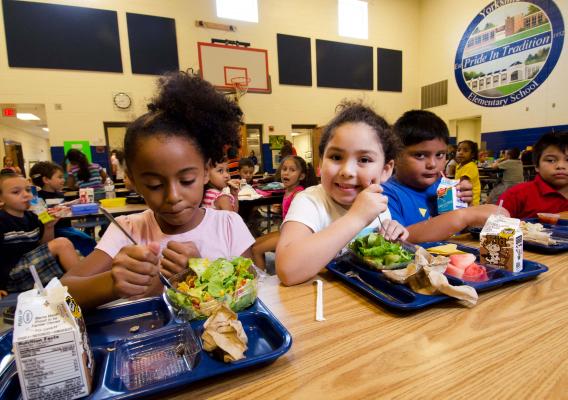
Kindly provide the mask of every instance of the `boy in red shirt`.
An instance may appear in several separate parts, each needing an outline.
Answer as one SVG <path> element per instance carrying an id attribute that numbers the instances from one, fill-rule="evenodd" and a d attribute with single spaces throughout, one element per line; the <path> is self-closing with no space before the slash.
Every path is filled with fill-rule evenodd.
<path id="1" fill-rule="evenodd" d="M 533 147 L 533 158 L 537 174 L 534 180 L 516 185 L 504 192 L 499 199 L 503 201 L 503 205 L 510 213 L 511 217 L 520 218 L 530 218 L 537 217 L 537 213 L 543 212 L 556 213 L 568 210 L 568 132 L 552 132 L 542 136 Z"/>

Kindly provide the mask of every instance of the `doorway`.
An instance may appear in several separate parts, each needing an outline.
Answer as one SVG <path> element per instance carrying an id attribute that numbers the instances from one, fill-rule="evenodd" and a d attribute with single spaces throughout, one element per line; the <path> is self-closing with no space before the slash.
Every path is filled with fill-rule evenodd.
<path id="1" fill-rule="evenodd" d="M 457 143 L 466 140 L 470 140 L 480 145 L 481 143 L 481 116 L 477 116 L 473 117 L 461 119 L 451 120 L 449 122 L 450 131 L 455 133 L 457 139 Z"/>
<path id="2" fill-rule="evenodd" d="M 10 157 L 13 161 L 13 165 L 20 168 L 24 177 L 26 176 L 26 172 L 24 166 L 24 159 L 22 147 L 21 143 L 12 140 L 8 140 L 4 139 L 4 151 L 5 157 Z"/>
<path id="3" fill-rule="evenodd" d="M 263 129 L 262 125 L 258 124 L 246 124 L 246 149 L 247 153 L 242 155 L 245 157 L 250 157 L 253 155 L 257 158 L 258 171 L 264 171 L 264 166 L 262 150 L 262 137 Z"/>
<path id="4" fill-rule="evenodd" d="M 297 150 L 297 155 L 301 157 L 308 163 L 314 164 L 314 154 L 313 135 L 316 125 L 292 125 L 292 132 L 291 134 L 293 147 Z"/>

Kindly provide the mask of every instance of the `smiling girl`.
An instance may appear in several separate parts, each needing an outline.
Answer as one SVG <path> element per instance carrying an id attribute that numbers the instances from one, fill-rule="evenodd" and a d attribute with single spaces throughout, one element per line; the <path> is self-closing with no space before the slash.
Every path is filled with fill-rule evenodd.
<path id="1" fill-rule="evenodd" d="M 294 285 L 310 279 L 331 261 L 343 247 L 365 228 L 380 228 L 381 233 L 389 240 L 408 237 L 408 233 L 400 224 L 391 220 L 387 205 L 387 198 L 383 195 L 381 186 L 392 174 L 395 155 L 399 144 L 386 121 L 369 108 L 360 104 L 342 103 L 339 114 L 325 127 L 319 147 L 321 162 L 321 184 L 307 189 L 296 196 L 283 223 L 276 253 L 276 268 L 278 276 L 285 285 Z M 306 264 L 308 254 L 310 262 Z"/>
<path id="2" fill-rule="evenodd" d="M 94 306 L 120 297 L 135 298 L 158 294 L 163 290 L 157 275 L 160 270 L 167 277 L 187 269 L 188 258 L 201 257 L 213 259 L 220 257 L 250 256 L 254 240 L 239 215 L 233 212 L 200 208 L 204 187 L 209 178 L 209 166 L 224 159 L 223 148 L 238 145 L 238 135 L 242 114 L 238 106 L 216 91 L 213 86 L 197 77 L 179 72 L 160 78 L 160 93 L 149 106 L 149 111 L 129 125 L 124 141 L 124 148 L 128 177 L 146 201 L 150 210 L 116 219 L 138 244 L 134 246 L 116 226 L 111 225 L 91 255 L 85 259 L 81 266 L 64 277 L 62 281 L 82 306 Z"/>

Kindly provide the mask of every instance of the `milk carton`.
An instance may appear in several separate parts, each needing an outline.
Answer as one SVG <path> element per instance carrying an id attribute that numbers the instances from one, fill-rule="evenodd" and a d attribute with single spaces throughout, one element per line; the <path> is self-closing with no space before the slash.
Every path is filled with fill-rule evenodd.
<path id="1" fill-rule="evenodd" d="M 494 214 L 489 217 L 480 234 L 480 262 L 500 269 L 505 269 L 512 272 L 518 272 L 522 270 L 523 266 L 523 237 L 519 219 L 506 217 Z"/>
<path id="2" fill-rule="evenodd" d="M 458 198 L 457 194 L 458 192 L 456 187 L 460 180 L 454 180 L 442 177 L 441 181 L 437 189 L 437 201 L 438 213 L 442 213 L 468 207 L 467 203 Z"/>
<path id="3" fill-rule="evenodd" d="M 94 193 L 94 189 L 92 188 L 80 188 L 79 191 L 79 199 L 81 204 L 94 203 L 95 199 Z"/>
<path id="4" fill-rule="evenodd" d="M 23 399 L 53 399 L 57 398 L 74 399 L 88 395 L 92 387 L 92 376 L 94 369 L 94 359 L 90 347 L 85 325 L 80 308 L 68 293 L 66 287 L 62 286 L 58 279 L 54 278 L 47 286 L 43 295 L 36 288 L 19 295 L 14 321 L 13 346 Z"/>

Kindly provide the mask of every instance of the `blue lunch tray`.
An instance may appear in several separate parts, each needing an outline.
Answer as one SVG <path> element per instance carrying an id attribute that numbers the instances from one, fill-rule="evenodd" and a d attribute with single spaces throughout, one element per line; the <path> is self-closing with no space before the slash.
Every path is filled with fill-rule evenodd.
<path id="1" fill-rule="evenodd" d="M 292 337 L 286 329 L 259 299 L 248 309 L 238 313 L 239 318 L 248 337 L 248 349 L 245 354 L 245 359 L 230 363 L 225 363 L 214 358 L 209 354 L 202 350 L 193 369 L 180 375 L 146 386 L 133 390 L 128 390 L 125 385 L 114 373 L 117 351 L 108 351 L 107 348 L 113 348 L 116 341 L 133 337 L 130 329 L 134 324 L 140 327 L 136 334 L 147 332 L 156 332 L 162 327 L 179 324 L 163 300 L 157 297 L 101 309 L 85 316 L 88 333 L 95 360 L 95 371 L 93 379 L 93 392 L 85 399 L 138 398 L 157 394 L 163 391 L 188 387 L 194 382 L 272 362 L 288 351 L 292 343 Z M 10 362 L 12 343 L 12 331 L 7 331 L 0 339 L 0 368 L 7 365 L 0 376 L 0 399 L 16 399 L 20 397 L 21 392 L 14 360 Z M 203 331 L 204 320 L 190 322 L 199 339 Z"/>
<path id="2" fill-rule="evenodd" d="M 557 254 L 568 250 L 568 243 L 559 243 L 552 245 L 546 245 L 524 240 L 523 247 L 526 250 L 541 254 Z M 552 237 L 567 240 L 568 242 L 568 221 L 566 225 L 560 225 L 542 224 L 544 228 L 552 230 Z M 479 239 L 482 228 L 472 227 L 467 229 L 474 239 Z M 540 223 L 536 217 L 531 219 L 526 219 L 525 222 L 536 223 Z"/>
<path id="3" fill-rule="evenodd" d="M 451 297 L 444 295 L 425 295 L 414 292 L 407 286 L 391 282 L 380 272 L 367 269 L 356 265 L 343 258 L 332 261 L 327 268 L 333 275 L 362 292 L 376 302 L 389 308 L 400 311 L 409 311 L 418 310 L 451 299 Z M 466 284 L 480 291 L 489 290 L 500 286 L 506 283 L 527 280 L 547 271 L 547 267 L 539 263 L 523 259 L 523 271 L 516 273 L 485 266 L 489 280 L 484 282 L 469 282 L 447 275 L 448 281 L 455 286 Z M 479 259 L 479 250 L 468 246 L 458 245 L 458 249 L 476 255 L 476 263 Z M 345 275 L 350 271 L 357 272 L 362 279 L 379 291 L 376 291 L 368 287 L 355 278 Z M 449 242 L 433 242 L 420 245 L 425 248 L 446 244 Z"/>

